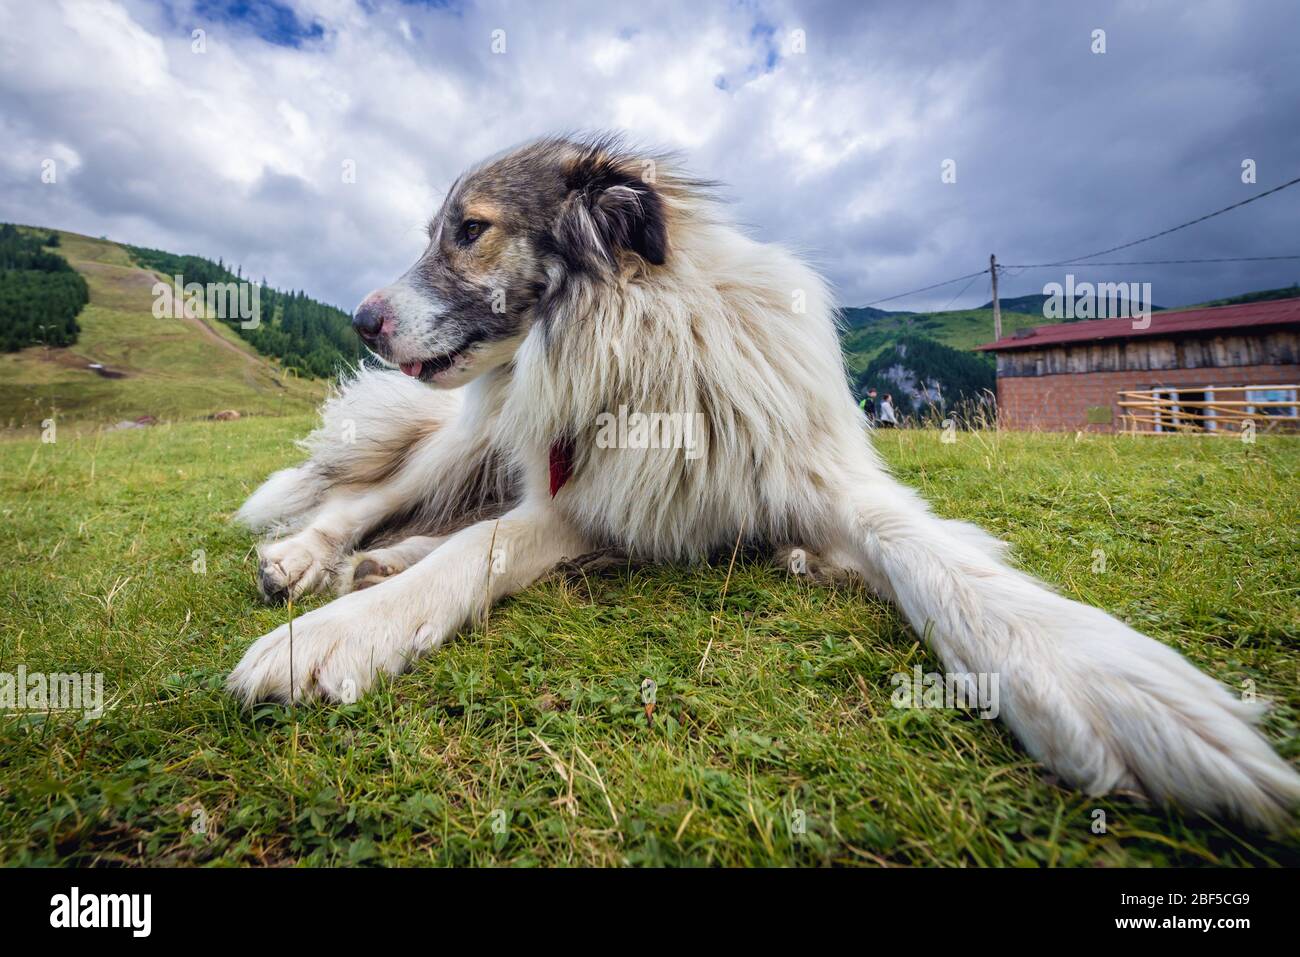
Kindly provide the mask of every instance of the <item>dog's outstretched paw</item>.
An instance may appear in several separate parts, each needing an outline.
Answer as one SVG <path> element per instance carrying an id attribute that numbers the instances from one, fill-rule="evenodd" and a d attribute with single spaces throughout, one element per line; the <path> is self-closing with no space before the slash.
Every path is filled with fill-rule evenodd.
<path id="1" fill-rule="evenodd" d="M 263 701 L 295 702 L 324 701 L 352 704 L 370 688 L 378 672 L 400 673 L 413 659 L 427 630 L 408 623 L 397 610 L 408 603 L 373 601 L 371 592 L 346 596 L 288 622 L 254 641 L 227 679 L 227 690 L 247 705 Z"/>
<path id="2" fill-rule="evenodd" d="M 1017 680 L 1003 695 L 1003 714 L 1032 753 L 1048 766 L 1088 793 L 1139 791 L 1157 803 L 1174 802 L 1187 810 L 1211 815 L 1224 813 L 1257 827 L 1276 830 L 1294 826 L 1294 811 L 1300 804 L 1300 777 L 1252 726 L 1264 710 L 1260 704 L 1241 701 L 1165 645 L 1134 632 L 1095 608 L 1063 608 L 1056 636 L 1059 640 L 1049 657 L 1039 657 L 1050 644 L 1041 634 L 1027 635 L 1021 653 L 1002 669 Z"/>

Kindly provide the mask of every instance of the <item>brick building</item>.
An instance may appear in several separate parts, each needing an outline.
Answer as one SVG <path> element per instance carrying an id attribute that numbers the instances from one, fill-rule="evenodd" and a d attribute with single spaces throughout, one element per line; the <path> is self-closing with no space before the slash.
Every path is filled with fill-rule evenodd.
<path id="1" fill-rule="evenodd" d="M 1300 298 L 1228 306 L 1153 312 L 1147 329 L 1134 328 L 1133 318 L 1090 320 L 1025 329 L 977 349 L 996 353 L 999 420 L 1003 427 L 1014 429 L 1117 431 L 1134 410 L 1120 406 L 1120 391 L 1151 389 L 1159 410 L 1150 431 L 1172 431 L 1167 416 L 1181 404 L 1210 414 L 1180 419 L 1180 430 L 1215 431 L 1214 404 L 1230 397 L 1233 411 L 1295 416 L 1296 388 L 1300 370 Z M 1232 392 L 1215 394 L 1215 388 L 1238 387 Z M 1268 402 L 1258 409 L 1249 402 Z M 1242 390 L 1245 385 L 1266 388 Z"/>

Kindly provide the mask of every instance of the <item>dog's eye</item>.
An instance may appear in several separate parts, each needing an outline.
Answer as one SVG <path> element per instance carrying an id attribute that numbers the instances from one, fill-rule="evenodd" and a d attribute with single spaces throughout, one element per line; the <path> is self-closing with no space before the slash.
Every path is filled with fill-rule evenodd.
<path id="1" fill-rule="evenodd" d="M 466 220 L 461 227 L 461 233 L 463 241 L 466 245 L 470 244 L 477 240 L 488 227 L 490 225 L 486 222 L 477 220 Z"/>

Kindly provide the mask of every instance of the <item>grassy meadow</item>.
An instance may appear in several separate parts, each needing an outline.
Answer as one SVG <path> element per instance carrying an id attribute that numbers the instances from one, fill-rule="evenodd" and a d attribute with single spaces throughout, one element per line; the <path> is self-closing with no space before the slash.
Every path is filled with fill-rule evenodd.
<path id="1" fill-rule="evenodd" d="M 1021 751 L 1003 727 L 963 711 L 894 709 L 889 702 L 895 672 L 942 669 L 891 609 L 854 587 L 822 588 L 754 560 L 701 568 L 616 569 L 573 582 L 551 579 L 498 606 L 487 622 L 351 706 L 242 709 L 222 691 L 223 678 L 249 643 L 288 614 L 257 603 L 252 538 L 227 521 L 244 496 L 272 470 L 297 459 L 292 443 L 313 425 L 309 414 L 170 424 L 118 433 L 61 430 L 53 445 L 28 437 L 0 442 L 0 546 L 5 554 L 0 622 L 0 671 L 103 671 L 109 709 L 101 719 L 26 712 L 0 717 L 0 863 L 12 865 L 239 864 L 1074 866 L 1167 865 L 1294 865 L 1300 862 L 1300 829 L 1272 837 L 1118 796 L 1096 800 L 1059 785 Z M 900 431 L 875 439 L 900 478 L 923 491 L 943 514 L 973 520 L 1014 543 L 1018 562 L 1074 597 L 1106 607 L 1237 689 L 1248 681 L 1275 704 L 1264 730 L 1290 760 L 1300 759 L 1300 609 L 1294 563 L 1300 550 L 1300 440 L 1262 436 L 1254 446 L 1220 439 L 964 433 L 945 445 L 934 431 Z M 658 684 L 658 703 L 648 720 L 638 689 L 648 676 Z M 1106 833 L 1094 833 L 1095 810 L 1105 811 Z"/>

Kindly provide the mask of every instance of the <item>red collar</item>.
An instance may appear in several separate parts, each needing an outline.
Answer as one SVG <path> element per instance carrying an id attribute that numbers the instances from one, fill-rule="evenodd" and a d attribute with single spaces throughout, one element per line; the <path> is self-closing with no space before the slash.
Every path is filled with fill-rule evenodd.
<path id="1" fill-rule="evenodd" d="M 553 499 L 560 489 L 571 478 L 573 471 L 574 446 L 572 437 L 566 437 L 553 441 L 549 451 L 549 471 L 550 494 Z"/>

